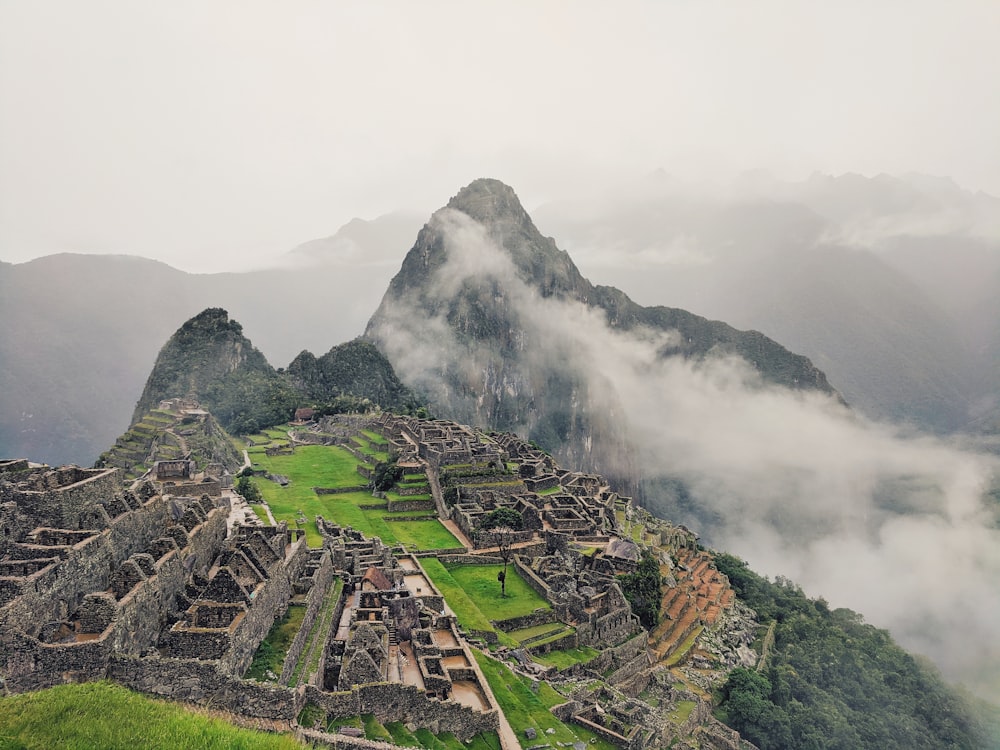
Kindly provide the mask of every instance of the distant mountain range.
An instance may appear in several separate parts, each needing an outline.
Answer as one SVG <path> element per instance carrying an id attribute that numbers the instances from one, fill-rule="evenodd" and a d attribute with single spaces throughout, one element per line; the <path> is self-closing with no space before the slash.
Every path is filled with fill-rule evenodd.
<path id="1" fill-rule="evenodd" d="M 658 174 L 587 201 L 549 203 L 533 213 L 538 226 L 571 253 L 586 275 L 613 284 L 643 305 L 668 304 L 745 329 L 755 329 L 812 360 L 853 407 L 865 413 L 939 431 L 997 429 L 1000 349 L 1000 212 L 996 198 L 962 191 L 946 180 L 817 176 L 803 183 L 783 183 L 759 173 L 747 177 L 724 193 L 698 189 Z M 124 428 L 161 343 L 184 321 L 207 307 L 224 307 L 253 334 L 254 342 L 272 363 L 289 362 L 304 349 L 320 352 L 360 334 L 426 217 L 394 213 L 372 221 L 353 220 L 330 238 L 310 242 L 289 253 L 287 268 L 205 275 L 183 273 L 158 262 L 123 256 L 57 255 L 18 265 L 0 264 L 0 447 L 1 455 L 29 455 L 44 461 L 89 464 Z"/>
<path id="2" fill-rule="evenodd" d="M 534 212 L 539 227 L 554 234 L 585 270 L 613 283 L 646 305 L 665 301 L 739 327 L 757 329 L 813 360 L 852 406 L 869 415 L 945 433 L 970 427 L 994 410 L 1000 335 L 1000 199 L 964 191 L 948 180 L 915 176 L 905 178 L 815 175 L 802 183 L 781 182 L 764 173 L 751 173 L 725 190 L 699 188 L 658 173 L 614 192 L 596 193 L 591 199 L 550 203 Z"/>
<path id="3" fill-rule="evenodd" d="M 360 334 L 396 268 L 403 251 L 395 245 L 402 224 L 411 242 L 422 220 L 398 213 L 368 222 L 354 220 L 331 238 L 310 243 L 288 254 L 288 268 L 209 275 L 188 274 L 155 261 L 128 256 L 56 255 L 17 265 L 0 263 L 0 419 L 0 456 L 27 456 L 54 464 L 71 462 L 87 466 L 125 430 L 162 344 L 183 322 L 208 307 L 225 307 L 254 334 L 254 342 L 272 362 L 287 363 L 305 348 L 320 352 Z"/>

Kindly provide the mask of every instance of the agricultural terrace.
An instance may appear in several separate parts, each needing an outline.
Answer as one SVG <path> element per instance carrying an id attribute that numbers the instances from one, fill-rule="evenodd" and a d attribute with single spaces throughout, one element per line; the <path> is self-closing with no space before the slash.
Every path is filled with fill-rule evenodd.
<path id="1" fill-rule="evenodd" d="M 304 526 L 310 546 L 320 546 L 322 541 L 315 523 L 316 515 L 344 526 L 348 525 L 368 536 L 379 536 L 387 545 L 402 544 L 412 550 L 454 549 L 463 546 L 440 522 L 432 511 L 404 512 L 388 512 L 383 501 L 372 496 L 367 489 L 337 494 L 317 495 L 313 488 L 340 488 L 363 487 L 368 481 L 357 472 L 360 461 L 341 446 L 297 446 L 290 455 L 267 456 L 264 452 L 251 452 L 253 467 L 271 474 L 286 476 L 290 481 L 286 487 L 258 476 L 256 482 L 277 521 L 285 520 L 294 527 L 301 511 L 307 520 Z M 417 501 L 425 496 L 404 498 Z"/>

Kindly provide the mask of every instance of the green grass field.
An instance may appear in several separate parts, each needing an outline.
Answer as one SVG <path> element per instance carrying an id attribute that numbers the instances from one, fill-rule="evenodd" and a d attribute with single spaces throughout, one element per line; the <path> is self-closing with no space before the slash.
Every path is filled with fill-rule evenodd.
<path id="1" fill-rule="evenodd" d="M 291 483 L 285 487 L 261 478 L 255 480 L 277 521 L 286 520 L 293 526 L 299 509 L 310 519 L 305 528 L 310 546 L 319 546 L 322 542 L 315 524 L 316 514 L 333 519 L 328 506 L 335 502 L 339 503 L 339 496 L 317 496 L 312 487 L 338 487 L 362 485 L 366 480 L 355 471 L 359 462 L 347 451 L 336 446 L 301 446 L 290 456 L 267 456 L 261 453 L 251 453 L 255 468 L 261 468 L 271 473 L 285 475 L 291 479 Z"/>
<path id="2" fill-rule="evenodd" d="M 590 661 L 601 653 L 593 648 L 584 646 L 572 649 L 555 650 L 546 654 L 534 655 L 534 660 L 548 666 L 554 666 L 558 669 L 564 669 L 579 663 L 585 663 Z"/>
<path id="3" fill-rule="evenodd" d="M 502 619 L 530 613 L 538 608 L 549 608 L 548 604 L 528 586 L 512 567 L 508 567 L 507 599 L 501 598 L 496 574 L 502 566 L 463 566 L 447 567 L 435 558 L 425 558 L 421 561 L 425 571 L 457 616 L 460 624 L 466 629 L 497 632 L 501 644 L 514 647 L 518 646 L 518 641 L 493 627 L 491 620 Z"/>
<path id="4" fill-rule="evenodd" d="M 307 607 L 303 605 L 290 605 L 284 617 L 273 625 L 268 635 L 258 648 L 253 660 L 245 676 L 249 679 L 262 680 L 267 679 L 268 670 L 277 677 L 280 676 L 284 659 L 286 654 L 301 626 Z"/>
<path id="5" fill-rule="evenodd" d="M 315 524 L 316 514 L 343 526 L 348 525 L 368 536 L 378 536 L 388 545 L 400 543 L 417 550 L 451 549 L 461 547 L 459 541 L 431 514 L 428 520 L 410 521 L 386 521 L 393 516 L 385 510 L 363 508 L 382 502 L 365 491 L 320 496 L 314 492 L 313 487 L 352 487 L 366 484 L 366 480 L 356 470 L 360 462 L 345 449 L 337 446 L 299 446 L 291 456 L 252 455 L 255 467 L 289 477 L 290 483 L 286 488 L 260 477 L 256 481 L 276 520 L 287 520 L 292 527 L 300 509 L 308 519 L 305 529 L 310 546 L 319 546 L 322 541 Z M 398 515 L 415 515 L 409 512 Z"/>
<path id="6" fill-rule="evenodd" d="M 539 636 L 553 634 L 561 631 L 566 628 L 562 623 L 556 622 L 552 622 L 544 624 L 516 630 L 508 631 L 508 635 L 520 642 Z"/>
<path id="7" fill-rule="evenodd" d="M 164 701 L 151 699 L 110 683 L 97 682 L 75 685 L 61 685 L 45 690 L 0 699 L 0 748 L 7 750 L 89 750 L 99 748 L 103 750 L 187 750 L 194 748 L 213 750 L 302 750 L 304 746 L 291 737 L 247 730 Z"/>
<path id="8" fill-rule="evenodd" d="M 565 702 L 566 698 L 558 693 L 546 683 L 539 684 L 537 693 L 532 691 L 529 679 L 515 675 L 502 663 L 475 649 L 474 655 L 506 717 L 524 748 L 537 744 L 539 740 L 528 740 L 524 735 L 524 730 L 532 726 L 553 748 L 558 743 L 571 743 L 582 741 L 595 750 L 613 750 L 614 746 L 581 727 L 563 723 L 549 711 L 552 706 Z M 555 732 L 546 736 L 545 731 L 551 727 Z"/>
<path id="9" fill-rule="evenodd" d="M 502 565 L 465 565 L 449 567 L 450 574 L 471 599 L 475 601 L 482 612 L 489 620 L 501 620 L 528 614 L 537 609 L 551 609 L 550 605 L 527 584 L 512 565 L 507 567 L 506 598 L 500 596 L 500 585 L 496 576 L 502 569 Z"/>

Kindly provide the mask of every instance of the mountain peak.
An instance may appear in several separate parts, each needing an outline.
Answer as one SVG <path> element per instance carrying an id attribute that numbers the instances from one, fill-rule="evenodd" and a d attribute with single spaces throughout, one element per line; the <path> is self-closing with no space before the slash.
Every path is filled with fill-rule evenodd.
<path id="1" fill-rule="evenodd" d="M 501 217 L 515 217 L 520 220 L 530 220 L 513 188 L 498 180 L 490 178 L 479 178 L 463 188 L 448 202 L 447 207 L 463 212 L 475 220 L 487 224 Z"/>

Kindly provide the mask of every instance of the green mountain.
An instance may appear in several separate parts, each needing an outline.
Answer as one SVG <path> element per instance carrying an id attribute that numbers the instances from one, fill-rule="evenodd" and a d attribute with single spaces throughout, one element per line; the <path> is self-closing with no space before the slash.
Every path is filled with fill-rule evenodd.
<path id="1" fill-rule="evenodd" d="M 301 352 L 286 368 L 286 377 L 299 392 L 318 403 L 322 403 L 338 396 L 360 395 L 388 410 L 407 412 L 418 405 L 416 397 L 399 379 L 386 358 L 370 343 L 360 340 L 354 340 L 334 347 L 320 358 L 307 351 Z"/>
<path id="2" fill-rule="evenodd" d="M 371 343 L 353 341 L 335 347 L 319 358 L 307 351 L 301 352 L 285 371 L 276 371 L 244 335 L 242 326 L 220 308 L 208 308 L 184 323 L 168 340 L 161 350 L 133 414 L 133 428 L 164 400 L 175 398 L 189 398 L 197 401 L 214 414 L 227 431 L 237 434 L 247 434 L 291 419 L 297 406 L 313 406 L 325 410 L 338 410 L 337 403 L 347 403 L 356 410 L 366 401 L 383 408 L 404 412 L 414 410 L 419 404 L 412 392 L 400 382 L 386 358 Z"/>
<path id="3" fill-rule="evenodd" d="M 162 400 L 177 397 L 191 397 L 203 403 L 229 431 L 246 434 L 286 420 L 292 415 L 300 395 L 273 369 L 264 356 L 243 334 L 242 326 L 220 308 L 209 308 L 187 321 L 170 338 L 161 350 L 134 412 L 133 424 Z"/>

